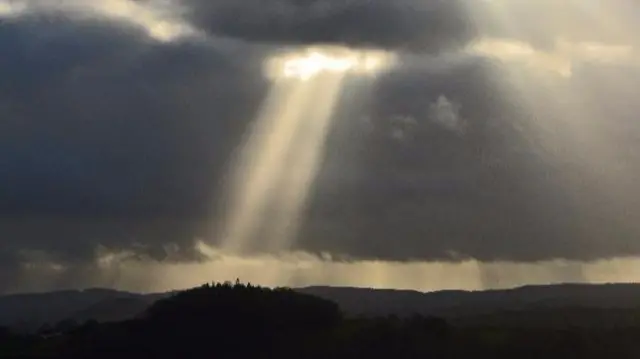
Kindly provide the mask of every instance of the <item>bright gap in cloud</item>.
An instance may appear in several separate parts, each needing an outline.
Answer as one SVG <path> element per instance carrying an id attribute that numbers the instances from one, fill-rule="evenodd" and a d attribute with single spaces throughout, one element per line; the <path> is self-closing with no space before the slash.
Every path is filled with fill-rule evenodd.
<path id="1" fill-rule="evenodd" d="M 338 46 L 315 46 L 296 51 L 287 51 L 272 57 L 265 62 L 265 72 L 268 77 L 275 80 L 285 78 L 294 78 L 306 81 L 322 74 L 335 73 L 346 73 L 365 75 L 373 75 L 391 66 L 395 60 L 395 56 L 389 52 L 368 50 L 355 50 Z"/>
<path id="2" fill-rule="evenodd" d="M 22 15 L 27 9 L 26 3 L 10 0 L 0 0 L 0 18 L 5 17 L 16 17 Z"/>

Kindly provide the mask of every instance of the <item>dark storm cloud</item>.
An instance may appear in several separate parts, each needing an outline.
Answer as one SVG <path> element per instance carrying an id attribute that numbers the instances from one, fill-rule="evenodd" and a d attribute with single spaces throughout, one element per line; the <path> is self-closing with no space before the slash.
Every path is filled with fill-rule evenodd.
<path id="1" fill-rule="evenodd" d="M 151 253 L 164 243 L 189 241 L 193 239 L 214 198 L 213 188 L 225 169 L 226 160 L 263 95 L 266 83 L 260 76 L 261 53 L 250 49 L 236 53 L 234 48 L 185 41 L 165 45 L 152 42 L 141 33 L 101 22 L 71 22 L 58 18 L 29 17 L 3 23 L 0 29 L 0 42 L 6 51 L 0 60 L 0 110 L 3 121 L 0 126 L 1 229 L 3 243 L 17 243 L 24 248 L 43 249 L 70 257 L 91 258 L 96 244 L 102 244 L 115 250 L 140 242 L 151 247 Z"/>
<path id="2" fill-rule="evenodd" d="M 16 261 L 15 254 L 11 251 L 5 249 L 2 251 L 0 251 L 0 293 L 4 293 L 6 291 L 11 291 L 16 284 L 16 280 L 20 270 L 19 266 L 19 262 Z"/>
<path id="3" fill-rule="evenodd" d="M 462 47 L 484 36 L 512 39 L 525 42 L 542 49 L 553 49 L 558 39 L 585 42 L 619 43 L 625 37 L 624 41 L 636 42 L 632 34 L 640 30 L 637 20 L 640 10 L 633 0 L 593 1 L 578 2 L 547 0 L 534 1 L 524 0 L 345 0 L 183 0 L 189 18 L 199 27 L 214 35 L 225 36 L 256 42 L 269 42 L 281 44 L 335 43 L 351 46 L 372 47 L 417 52 L 433 53 Z"/>
<path id="4" fill-rule="evenodd" d="M 555 86 L 546 87 L 532 77 L 525 93 L 529 104 L 516 102 L 517 88 L 500 88 L 495 80 L 505 77 L 506 73 L 483 60 L 455 66 L 452 71 L 395 73 L 381 83 L 375 100 L 373 120 L 379 130 L 367 138 L 356 132 L 338 128 L 335 135 L 343 140 L 327 155 L 342 164 L 348 181 L 336 174 L 318 185 L 317 196 L 306 230 L 300 237 L 301 248 L 396 260 L 474 258 L 482 260 L 533 261 L 555 258 L 587 260 L 637 254 L 640 247 L 635 239 L 640 229 L 634 215 L 640 208 L 638 200 L 632 194 L 639 190 L 640 160 L 629 151 L 639 145 L 640 128 L 635 120 L 638 106 L 630 103 L 633 82 L 638 84 L 638 69 L 627 69 L 625 83 L 588 82 L 588 74 L 600 73 L 604 67 L 591 66 L 572 80 L 557 79 Z M 429 118 L 429 105 L 443 96 L 461 105 L 459 115 L 467 125 L 462 136 Z M 400 140 L 392 136 L 395 125 L 389 118 L 390 113 L 414 117 L 412 126 Z M 605 92 L 614 93 L 625 93 L 625 97 L 608 99 Z M 577 96 L 575 107 L 567 108 L 564 102 Z M 547 132 L 540 132 L 540 126 L 547 126 Z M 609 153 L 603 155 L 603 143 Z"/>
<path id="5" fill-rule="evenodd" d="M 585 260 L 640 253 L 637 224 L 631 218 L 640 205 L 621 191 L 637 190 L 639 167 L 636 93 L 640 79 L 637 68 L 595 66 L 575 69 L 573 79 L 554 79 L 563 87 L 543 85 L 523 69 L 516 71 L 529 86 L 526 105 L 517 101 L 518 89 L 502 86 L 515 75 L 497 61 L 459 53 L 415 57 L 402 54 L 400 64 L 363 93 L 362 79 L 350 80 L 333 128 L 305 224 L 294 246 L 307 251 L 326 251 L 352 258 L 413 259 L 461 259 L 532 261 L 556 258 Z M 26 16 L 0 22 L 0 258 L 0 288 L 14 285 L 21 268 L 35 260 L 25 253 L 45 253 L 47 259 L 74 268 L 61 285 L 84 280 L 71 273 L 92 273 L 90 265 L 99 255 L 95 248 L 133 252 L 135 257 L 163 260 L 199 260 L 191 245 L 194 238 L 206 235 L 216 217 L 220 182 L 229 166 L 228 160 L 268 90 L 260 66 L 268 47 L 209 39 L 188 39 L 167 43 L 152 42 L 143 32 L 111 22 L 69 20 L 62 17 Z M 328 3 L 312 2 L 203 2 L 187 1 L 193 23 L 215 35 L 283 44 L 325 42 L 436 52 L 469 41 L 477 36 L 460 1 L 424 1 L 418 10 L 397 2 Z M 579 92 L 585 99 L 580 105 L 586 123 L 601 123 L 598 132 L 613 151 L 627 185 L 607 194 L 616 182 L 598 183 L 600 166 L 607 172 L 612 168 L 604 156 L 577 164 L 570 161 L 575 154 L 553 157 L 548 151 L 563 153 L 566 140 L 580 144 L 579 127 L 561 127 L 566 121 L 562 100 Z M 539 131 L 538 124 L 550 124 L 549 133 Z M 548 135 L 557 149 L 544 145 Z"/>
<path id="6" fill-rule="evenodd" d="M 435 0 L 422 1 L 412 0 L 387 1 L 383 0 L 284 0 L 270 1 L 248 0 L 184 0 L 192 10 L 190 14 L 195 24 L 213 34 L 244 39 L 249 41 L 270 42 L 283 44 L 332 43 L 361 47 L 369 47 L 426 52 L 434 52 L 461 46 L 476 38 L 478 33 L 469 14 L 469 8 L 464 0 L 439 1 Z"/>

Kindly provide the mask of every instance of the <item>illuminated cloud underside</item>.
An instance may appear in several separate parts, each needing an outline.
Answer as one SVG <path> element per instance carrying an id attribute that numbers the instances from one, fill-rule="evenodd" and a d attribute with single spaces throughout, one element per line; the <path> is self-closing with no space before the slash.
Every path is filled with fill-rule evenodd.
<path id="1" fill-rule="evenodd" d="M 292 286 L 323 285 L 410 289 L 425 291 L 453 289 L 477 290 L 515 287 L 523 284 L 636 282 L 640 281 L 640 259 L 634 258 L 603 260 L 587 263 L 557 260 L 552 260 L 534 263 L 516 263 L 504 262 L 486 263 L 470 260 L 458 263 L 442 262 L 418 262 L 364 261 L 341 262 L 333 260 L 330 256 L 318 256 L 303 252 L 284 251 L 276 255 L 267 254 L 246 256 L 232 255 L 201 243 L 199 248 L 211 259 L 198 263 L 168 263 L 136 258 L 132 253 L 100 251 L 100 255 L 96 260 L 100 270 L 85 278 L 78 284 L 86 286 L 96 285 L 117 288 L 124 290 L 150 292 L 193 287 L 207 282 L 240 279 L 245 282 L 269 286 Z M 31 261 L 24 265 L 24 284 L 16 291 L 51 289 L 56 289 L 68 268 L 49 259 L 43 253 L 28 253 Z"/>
<path id="2" fill-rule="evenodd" d="M 534 71 L 548 71 L 564 77 L 572 77 L 574 64 L 582 62 L 608 64 L 639 64 L 632 45 L 610 45 L 593 42 L 576 43 L 561 39 L 557 39 L 555 47 L 552 51 L 543 51 L 535 49 L 532 45 L 521 41 L 492 38 L 484 38 L 471 45 L 468 49 L 469 53 L 477 54 L 494 58 L 509 64 L 523 65 Z"/>
<path id="3" fill-rule="evenodd" d="M 98 17 L 118 21 L 141 28 L 152 38 L 158 41 L 167 42 L 183 37 L 197 35 L 198 31 L 186 22 L 176 16 L 181 10 L 171 1 L 151 1 L 143 3 L 132 0 L 62 0 L 58 1 L 44 0 L 0 0 L 0 17 L 16 17 L 30 13 L 40 13 L 52 11 L 62 12 L 71 17 L 85 18 Z"/>

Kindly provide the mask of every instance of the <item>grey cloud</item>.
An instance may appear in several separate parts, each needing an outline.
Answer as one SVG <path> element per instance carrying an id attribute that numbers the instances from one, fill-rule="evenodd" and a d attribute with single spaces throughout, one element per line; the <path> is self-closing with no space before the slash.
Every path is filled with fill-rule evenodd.
<path id="1" fill-rule="evenodd" d="M 579 42 L 615 44 L 638 43 L 634 35 L 638 29 L 637 18 L 640 14 L 640 10 L 636 2 L 632 0 L 594 1 L 577 3 L 567 1 L 541 0 L 537 1 L 519 0 L 493 0 L 491 1 L 466 1 L 468 5 L 474 6 L 474 18 L 478 19 L 477 26 L 484 35 L 502 38 L 509 38 L 526 42 L 542 49 L 552 50 L 558 39 L 562 39 Z"/>
<path id="2" fill-rule="evenodd" d="M 429 112 L 429 119 L 454 132 L 461 134 L 464 130 L 464 119 L 460 117 L 460 106 L 452 102 L 444 96 L 440 96 L 435 102 L 430 105 Z"/>
<path id="3" fill-rule="evenodd" d="M 588 260 L 636 254 L 639 248 L 634 240 L 639 228 L 632 214 L 639 209 L 638 201 L 626 199 L 636 191 L 640 169 L 637 163 L 626 160 L 619 166 L 625 178 L 611 176 L 609 161 L 622 161 L 625 152 L 616 149 L 604 157 L 586 155 L 585 151 L 603 152 L 592 141 L 599 141 L 607 146 L 635 147 L 637 143 L 618 130 L 624 127 L 638 133 L 634 120 L 626 115 L 628 107 L 618 108 L 619 112 L 606 119 L 595 115 L 603 104 L 589 100 L 581 100 L 568 109 L 564 103 L 570 97 L 589 98 L 590 91 L 603 91 L 601 82 L 584 87 L 584 78 L 558 81 L 564 88 L 548 88 L 532 78 L 526 93 L 530 104 L 518 103 L 517 88 L 499 88 L 496 81 L 507 74 L 480 62 L 456 68 L 453 76 L 412 72 L 410 79 L 398 80 L 402 75 L 392 76 L 387 80 L 395 84 L 381 91 L 380 98 L 386 100 L 371 121 L 381 129 L 387 126 L 388 113 L 402 113 L 413 116 L 421 126 L 413 130 L 412 141 L 405 141 L 399 146 L 388 140 L 387 129 L 365 139 L 335 133 L 345 138 L 338 150 L 329 150 L 329 159 L 352 158 L 348 172 L 352 179 L 320 182 L 305 232 L 300 237 L 300 247 L 377 258 L 408 259 L 441 259 L 474 258 L 482 260 L 511 260 L 534 261 L 551 258 L 566 258 Z M 464 136 L 457 136 L 420 115 L 443 94 L 461 105 L 460 113 L 467 121 Z M 590 140 L 582 131 L 592 131 Z"/>
<path id="4" fill-rule="evenodd" d="M 144 34 L 107 23 L 70 21 L 57 18 L 30 17 L 4 23 L 0 32 L 0 40 L 8 55 L 1 58 L 0 107 L 4 120 L 0 126 L 0 168 L 2 187 L 0 205 L 2 242 L 17 243 L 28 249 L 42 249 L 67 256 L 66 261 L 73 261 L 75 257 L 91 259 L 96 244 L 125 249 L 137 240 L 149 245 L 149 251 L 157 251 L 163 243 L 192 241 L 212 206 L 217 179 L 221 177 L 228 157 L 258 106 L 267 84 L 260 75 L 261 50 L 238 50 L 214 43 L 184 42 L 161 44 L 150 42 Z"/>
<path id="5" fill-rule="evenodd" d="M 632 216 L 640 207 L 632 195 L 639 184 L 637 92 L 640 76 L 638 68 L 584 64 L 574 70 L 573 78 L 555 78 L 547 86 L 524 69 L 514 71 L 503 63 L 451 50 L 434 56 L 401 55 L 399 66 L 372 83 L 357 78 L 349 79 L 330 136 L 305 222 L 293 248 L 314 252 L 328 252 L 349 258 L 477 260 L 535 261 L 556 258 L 585 260 L 640 254 L 636 236 L 640 231 Z M 6 50 L 0 61 L 0 228 L 0 288 L 10 288 L 25 275 L 19 268 L 31 260 L 19 253 L 40 252 L 69 267 L 58 286 L 102 280 L 97 263 L 97 247 L 160 261 L 201 260 L 193 241 L 208 234 L 222 207 L 219 185 L 230 165 L 229 158 L 267 93 L 268 84 L 261 74 L 261 62 L 273 47 L 211 38 L 161 43 L 150 40 L 142 31 L 105 21 L 28 16 L 0 23 L 0 46 Z M 467 25 L 457 28 L 468 16 L 457 2 L 433 2 L 434 12 L 409 11 L 388 3 L 345 3 L 335 10 L 313 10 L 314 2 L 294 4 L 309 13 L 302 18 L 291 15 L 264 21 L 259 14 L 290 10 L 255 8 L 246 22 L 227 15 L 241 10 L 245 3 L 190 1 L 194 23 L 216 35 L 276 43 L 333 42 L 434 52 L 477 36 Z M 433 104 L 445 105 L 444 121 L 434 121 Z M 596 138 L 609 153 L 591 152 L 588 140 Z M 579 115 L 588 126 L 574 126 Z M 463 123 L 464 132 L 451 131 Z M 566 98 L 580 97 L 568 106 Z M 391 135 L 401 129 L 402 139 Z"/>
<path id="6" fill-rule="evenodd" d="M 190 17 L 197 26 L 215 35 L 234 37 L 252 41 L 283 44 L 335 43 L 358 47 L 369 47 L 426 52 L 436 52 L 461 46 L 476 38 L 478 34 L 469 14 L 468 8 L 463 0 L 440 1 L 432 0 L 427 1 L 409 0 L 391 1 L 377 0 L 280 0 L 267 2 L 255 0 L 184 0 L 185 4 L 192 9 Z"/>
<path id="7" fill-rule="evenodd" d="M 280 44 L 337 43 L 351 46 L 372 47 L 413 52 L 435 53 L 462 47 L 485 36 L 523 41 L 541 49 L 553 50 L 559 39 L 590 43 L 620 44 L 637 43 L 633 35 L 638 29 L 637 21 L 640 11 L 633 0 L 616 0 L 605 3 L 595 2 L 580 4 L 550 0 L 533 1 L 523 0 L 451 0 L 447 1 L 433 0 L 279 0 L 266 2 L 257 0 L 183 0 L 189 18 L 199 27 L 215 35 L 232 37 L 255 42 L 268 42 Z"/>

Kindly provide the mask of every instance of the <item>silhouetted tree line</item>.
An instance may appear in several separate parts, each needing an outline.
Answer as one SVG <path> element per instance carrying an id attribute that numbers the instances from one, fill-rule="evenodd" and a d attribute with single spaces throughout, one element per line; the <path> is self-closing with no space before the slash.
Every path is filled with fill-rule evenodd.
<path id="1" fill-rule="evenodd" d="M 541 327 L 529 328 L 488 323 L 471 326 L 455 326 L 440 318 L 423 316 L 371 318 L 348 318 L 342 314 L 338 305 L 330 301 L 284 288 L 269 289 L 238 282 L 215 283 L 184 291 L 158 301 L 137 318 L 117 323 L 100 323 L 93 321 L 80 324 L 66 321 L 42 331 L 36 335 L 20 335 L 0 327 L 0 358 L 224 358 L 459 358 L 490 356 L 494 358 L 599 358 L 606 356 L 614 358 L 640 358 L 640 326 L 546 329 Z"/>

